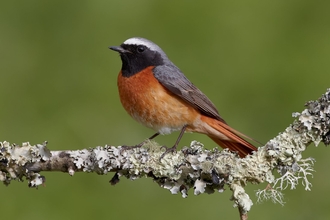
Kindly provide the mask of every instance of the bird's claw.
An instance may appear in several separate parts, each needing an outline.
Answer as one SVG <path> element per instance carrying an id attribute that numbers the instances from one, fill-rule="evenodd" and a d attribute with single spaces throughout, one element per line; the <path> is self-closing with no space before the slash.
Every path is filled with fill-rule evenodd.
<path id="1" fill-rule="evenodd" d="M 139 148 L 144 144 L 139 144 L 137 145 L 130 146 L 124 145 L 122 145 L 120 150 L 121 152 L 125 150 L 130 150 L 135 148 Z"/>
<path id="2" fill-rule="evenodd" d="M 162 146 L 161 149 L 163 149 L 164 147 L 165 151 L 160 157 L 159 160 L 160 162 L 162 158 L 163 160 L 163 157 L 167 154 L 171 152 L 171 153 L 175 152 L 177 147 L 175 146 L 169 148 L 165 146 Z"/>

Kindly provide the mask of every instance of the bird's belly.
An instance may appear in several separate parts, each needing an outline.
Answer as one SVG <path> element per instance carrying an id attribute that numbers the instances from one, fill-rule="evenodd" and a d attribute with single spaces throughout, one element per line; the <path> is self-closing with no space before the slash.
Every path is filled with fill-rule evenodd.
<path id="1" fill-rule="evenodd" d="M 120 72 L 118 79 L 118 86 L 121 102 L 126 111 L 136 120 L 142 124 L 155 130 L 163 134 L 171 133 L 172 131 L 179 130 L 185 125 L 193 124 L 198 116 L 198 112 L 194 108 L 177 96 L 173 94 L 160 84 L 153 75 L 149 66 L 149 68 L 144 71 L 129 77 L 123 77 Z"/>

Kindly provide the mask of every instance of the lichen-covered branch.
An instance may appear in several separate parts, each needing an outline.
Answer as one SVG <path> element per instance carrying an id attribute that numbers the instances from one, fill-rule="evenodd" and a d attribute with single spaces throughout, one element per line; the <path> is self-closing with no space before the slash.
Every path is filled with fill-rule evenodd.
<path id="1" fill-rule="evenodd" d="M 43 171 L 59 171 L 66 172 L 73 176 L 75 172 L 95 172 L 99 174 L 116 173 L 110 182 L 115 185 L 121 176 L 131 179 L 135 179 L 146 176 L 151 178 L 162 187 L 168 189 L 172 194 L 180 193 L 186 198 L 189 189 L 193 188 L 194 194 L 221 192 L 227 186 L 233 191 L 232 199 L 239 210 L 242 218 L 246 219 L 248 212 L 253 204 L 249 196 L 243 188 L 249 183 L 256 184 L 267 182 L 268 186 L 257 192 L 258 200 L 270 199 L 276 202 L 283 203 L 281 191 L 287 188 L 294 189 L 300 182 L 304 185 L 306 190 L 310 190 L 311 184 L 308 177 L 312 176 L 314 159 L 310 158 L 303 158 L 302 153 L 310 143 L 317 145 L 321 142 L 328 145 L 330 141 L 329 125 L 330 121 L 330 89 L 317 101 L 311 101 L 306 104 L 306 109 L 300 113 L 294 113 L 295 121 L 281 133 L 264 146 L 259 147 L 258 151 L 241 159 L 236 153 L 218 149 L 206 150 L 201 143 L 193 141 L 190 147 L 185 147 L 180 151 L 167 155 L 161 160 L 159 159 L 164 150 L 155 142 L 146 142 L 142 148 L 126 148 L 110 146 L 98 147 L 73 151 L 49 151 L 45 143 L 34 145 L 25 142 L 20 146 L 6 142 L 0 142 L 0 181 L 7 185 L 13 180 L 27 179 L 30 187 L 37 187 L 45 182 L 46 178 L 39 173 Z M 274 170 L 278 171 L 280 177 L 276 178 L 273 174 Z"/>

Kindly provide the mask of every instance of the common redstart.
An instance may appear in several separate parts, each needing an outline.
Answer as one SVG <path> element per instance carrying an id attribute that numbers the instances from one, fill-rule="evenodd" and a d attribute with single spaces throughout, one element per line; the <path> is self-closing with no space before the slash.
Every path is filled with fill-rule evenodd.
<path id="1" fill-rule="evenodd" d="M 167 149 L 161 158 L 167 153 L 175 151 L 179 142 L 185 131 L 205 134 L 208 136 L 220 146 L 238 152 L 241 158 L 258 149 L 256 147 L 241 137 L 252 139 L 230 127 L 219 114 L 215 106 L 195 85 L 190 82 L 177 66 L 172 63 L 162 49 L 157 45 L 149 40 L 143 38 L 135 37 L 127 40 L 119 46 L 113 46 L 108 48 L 110 49 L 119 52 L 122 62 L 122 67 L 117 79 L 117 83 L 121 102 L 126 111 L 137 121 L 146 126 L 153 129 L 157 132 L 148 139 L 152 139 L 160 134 L 169 134 L 175 131 L 180 131 L 179 136 L 173 147 Z M 143 142 L 141 144 L 136 146 L 142 146 Z"/>

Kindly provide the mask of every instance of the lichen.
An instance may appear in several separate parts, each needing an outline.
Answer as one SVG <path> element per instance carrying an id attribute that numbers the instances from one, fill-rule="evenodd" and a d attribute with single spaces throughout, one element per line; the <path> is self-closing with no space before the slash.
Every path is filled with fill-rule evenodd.
<path id="1" fill-rule="evenodd" d="M 4 142 L 0 142 L 0 163 L 2 168 L 2 172 L 0 172 L 0 180 L 7 186 L 12 180 L 16 180 L 23 181 L 22 177 L 25 176 L 27 180 L 31 183 L 31 187 L 36 187 L 41 184 L 46 180 L 40 181 L 39 182 L 37 176 L 39 175 L 40 178 L 44 178 L 38 174 L 35 174 L 24 168 L 27 164 L 32 163 L 36 163 L 49 160 L 51 156 L 51 152 L 46 147 L 47 143 L 32 145 L 28 142 L 23 143 L 21 147 L 15 144 L 11 144 L 5 140 Z"/>
<path id="2" fill-rule="evenodd" d="M 66 172 L 73 176 L 75 172 L 94 172 L 98 174 L 106 174 L 110 172 L 116 172 L 110 182 L 113 186 L 118 183 L 121 176 L 133 180 L 143 177 L 150 177 L 160 186 L 168 190 L 173 194 L 181 193 L 182 197 L 186 198 L 191 187 L 195 195 L 206 193 L 223 192 L 227 185 L 232 192 L 231 198 L 234 202 L 234 206 L 239 208 L 241 215 L 246 213 L 251 209 L 253 202 L 243 188 L 248 184 L 258 184 L 266 182 L 267 186 L 256 193 L 258 202 L 268 199 L 277 203 L 284 204 L 283 189 L 294 189 L 301 183 L 307 191 L 312 189 L 310 179 L 313 173 L 313 165 L 315 161 L 313 158 L 304 158 L 303 153 L 312 142 L 317 146 L 321 142 L 327 145 L 330 141 L 330 89 L 317 101 L 311 101 L 306 104 L 307 108 L 300 113 L 292 113 L 296 120 L 282 132 L 250 155 L 240 159 L 237 153 L 225 149 L 221 151 L 217 148 L 211 149 L 205 149 L 201 143 L 193 141 L 189 147 L 183 147 L 180 151 L 167 154 L 161 159 L 165 149 L 151 141 L 146 141 L 143 147 L 129 147 L 99 146 L 92 148 L 73 151 L 49 151 L 46 146 L 47 143 L 31 145 L 27 142 L 20 146 L 6 142 L 0 142 L 0 181 L 7 185 L 13 180 L 21 181 L 27 179 L 30 187 L 37 187 L 45 183 L 46 178 L 39 173 L 42 171 L 59 171 Z M 278 174 L 274 175 L 275 170 Z"/>

